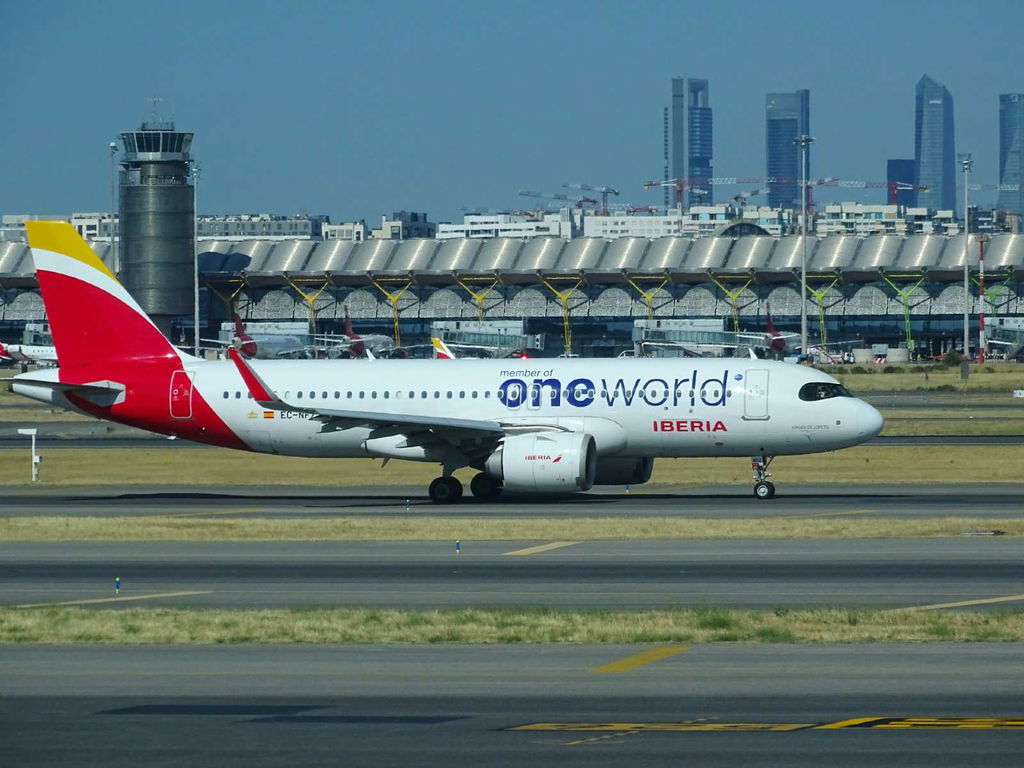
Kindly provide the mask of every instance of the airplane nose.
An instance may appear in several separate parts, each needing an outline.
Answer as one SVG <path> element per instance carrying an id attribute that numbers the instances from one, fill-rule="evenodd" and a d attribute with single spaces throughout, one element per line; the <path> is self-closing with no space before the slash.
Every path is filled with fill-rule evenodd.
<path id="1" fill-rule="evenodd" d="M 880 433 L 884 425 L 884 420 L 880 412 L 868 403 L 861 401 L 857 416 L 857 421 L 858 431 L 865 436 L 874 437 Z"/>

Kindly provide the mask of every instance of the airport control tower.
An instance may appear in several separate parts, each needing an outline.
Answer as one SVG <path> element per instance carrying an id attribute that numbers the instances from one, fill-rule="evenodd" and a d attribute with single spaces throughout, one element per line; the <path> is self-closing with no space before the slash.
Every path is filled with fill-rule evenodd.
<path id="1" fill-rule="evenodd" d="M 173 320 L 191 315 L 193 304 L 194 224 L 194 188 L 190 182 L 192 133 L 176 131 L 173 121 L 143 122 L 139 130 L 120 133 L 124 154 L 120 162 L 120 209 L 121 279 L 126 288 L 162 331 L 169 336 Z"/>

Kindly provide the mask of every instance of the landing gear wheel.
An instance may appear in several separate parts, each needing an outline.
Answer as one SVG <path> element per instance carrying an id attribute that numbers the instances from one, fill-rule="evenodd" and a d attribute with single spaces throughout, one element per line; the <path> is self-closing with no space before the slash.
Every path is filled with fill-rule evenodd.
<path id="1" fill-rule="evenodd" d="M 461 483 L 457 478 L 449 476 L 450 477 L 439 477 L 432 481 L 428 489 L 428 493 L 432 501 L 439 504 L 449 504 L 458 502 L 461 498 L 463 493 L 463 487 Z"/>
<path id="2" fill-rule="evenodd" d="M 499 496 L 502 488 L 501 483 L 488 474 L 481 472 L 474 476 L 470 484 L 470 489 L 474 497 L 483 500 L 490 500 Z"/>
<path id="3" fill-rule="evenodd" d="M 757 499 L 770 499 L 774 497 L 776 490 L 774 484 L 768 481 L 761 481 L 754 484 L 754 494 Z"/>

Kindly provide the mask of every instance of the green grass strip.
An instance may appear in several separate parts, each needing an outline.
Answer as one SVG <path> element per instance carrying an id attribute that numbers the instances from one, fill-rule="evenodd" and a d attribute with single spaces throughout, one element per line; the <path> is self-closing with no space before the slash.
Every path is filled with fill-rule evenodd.
<path id="1" fill-rule="evenodd" d="M 1004 519 L 956 517 L 899 519 L 888 517 L 875 518 L 827 513 L 787 516 L 710 519 L 666 517 L 550 518 L 483 517 L 459 518 L 406 516 L 393 518 L 270 519 L 238 516 L 206 518 L 157 516 L 137 517 L 0 517 L 0 541 L 440 541 L 460 539 L 466 544 L 471 541 L 728 539 L 733 538 L 779 539 L 951 537 L 978 530 L 1000 530 L 1011 536 L 1024 535 L 1024 519 Z"/>
<path id="2" fill-rule="evenodd" d="M 466 610 L 316 609 L 238 610 L 141 609 L 94 610 L 72 607 L 51 607 L 34 609 L 0 608 L 0 644 L 255 644 L 456 643 L 489 644 L 550 643 L 602 644 L 609 643 L 795 643 L 982 642 L 1024 642 L 1024 612 L 949 612 L 860 609 L 773 610 L 763 611 L 707 608 L 645 611 L 583 611 L 546 609 Z"/>

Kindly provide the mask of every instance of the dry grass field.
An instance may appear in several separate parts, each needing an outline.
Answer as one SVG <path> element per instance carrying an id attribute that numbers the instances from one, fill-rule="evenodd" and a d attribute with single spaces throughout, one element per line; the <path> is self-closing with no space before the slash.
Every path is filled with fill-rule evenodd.
<path id="1" fill-rule="evenodd" d="M 314 459 L 249 453 L 216 448 L 177 446 L 103 449 L 43 448 L 40 486 L 169 486 L 288 485 L 346 487 L 392 485 L 424 488 L 438 473 L 436 465 L 413 462 L 392 462 L 382 469 L 377 459 Z M 808 483 L 851 483 L 1020 482 L 1021 452 L 1019 446 L 865 446 L 823 454 L 778 457 L 771 467 L 780 485 Z M 742 458 L 658 459 L 651 484 L 635 488 L 636 493 L 645 489 L 713 484 L 751 484 L 749 461 Z M 23 449 L 0 449 L 0 486 L 27 485 L 30 471 L 28 445 Z M 467 482 L 474 470 L 462 470 L 456 474 Z"/>
<path id="2" fill-rule="evenodd" d="M 206 610 L 140 609 L 101 611 L 62 607 L 32 609 L 0 608 L 0 644 L 144 644 L 441 643 L 505 644 L 524 643 L 773 643 L 1016 642 L 1024 641 L 1024 613 L 980 612 L 937 613 L 932 611 L 845 609 L 751 611 L 708 608 L 649 611 L 494 610 L 478 609 L 409 611 L 381 609 Z"/>

